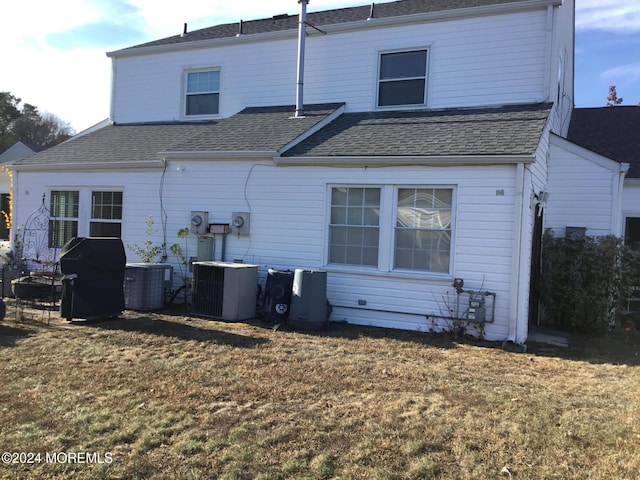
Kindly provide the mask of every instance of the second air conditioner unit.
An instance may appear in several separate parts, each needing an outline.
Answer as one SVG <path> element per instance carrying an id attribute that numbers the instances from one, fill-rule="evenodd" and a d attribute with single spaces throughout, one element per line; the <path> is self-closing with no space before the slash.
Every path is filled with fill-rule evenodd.
<path id="1" fill-rule="evenodd" d="M 206 261 L 206 262 L 193 262 L 192 305 L 192 314 L 200 316 L 231 321 L 244 320 L 254 318 L 256 313 L 257 281 L 258 266 L 253 265 L 234 263 Z"/>

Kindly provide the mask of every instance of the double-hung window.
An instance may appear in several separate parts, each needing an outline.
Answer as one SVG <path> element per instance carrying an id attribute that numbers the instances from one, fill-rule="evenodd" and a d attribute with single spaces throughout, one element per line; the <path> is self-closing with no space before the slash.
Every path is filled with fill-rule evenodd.
<path id="1" fill-rule="evenodd" d="M 450 263 L 452 219 L 452 190 L 436 188 L 398 188 L 397 193 L 397 199 L 395 233 L 394 268 L 399 269 L 421 270 L 442 273 L 448 272 Z"/>
<path id="2" fill-rule="evenodd" d="M 123 212 L 123 191 L 115 191 L 93 190 L 89 188 L 81 188 L 77 190 L 52 190 L 50 196 L 49 248 L 61 248 L 71 239 L 78 236 L 105 237 L 121 237 Z"/>
<path id="3" fill-rule="evenodd" d="M 91 215 L 90 228 L 90 236 L 95 237 L 121 237 L 121 231 L 123 193 L 118 191 L 92 191 Z"/>
<path id="4" fill-rule="evenodd" d="M 49 248 L 60 248 L 69 240 L 74 237 L 78 236 L 79 199 L 80 195 L 80 191 L 52 191 L 50 197 L 50 212 L 51 218 L 49 221 Z"/>
<path id="5" fill-rule="evenodd" d="M 447 186 L 406 186 L 382 185 L 377 187 L 335 186 L 330 188 L 330 210 L 328 226 L 328 264 L 372 268 L 384 272 L 402 272 L 444 274 L 450 273 L 453 245 L 453 218 L 455 202 L 454 188 Z"/>
<path id="6" fill-rule="evenodd" d="M 380 58 L 378 88 L 378 99 L 377 103 L 379 107 L 426 105 L 427 67 L 428 49 L 410 51 L 387 53 L 381 54 Z"/>
<path id="7" fill-rule="evenodd" d="M 219 111 L 220 79 L 220 70 L 206 70 L 204 71 L 194 71 L 186 73 L 186 97 L 185 112 L 186 116 L 218 115 Z"/>
<path id="8" fill-rule="evenodd" d="M 329 232 L 329 262 L 333 263 L 366 266 L 377 266 L 378 262 L 380 219 L 380 188 L 342 187 L 336 187 L 331 190 L 331 208 Z"/>

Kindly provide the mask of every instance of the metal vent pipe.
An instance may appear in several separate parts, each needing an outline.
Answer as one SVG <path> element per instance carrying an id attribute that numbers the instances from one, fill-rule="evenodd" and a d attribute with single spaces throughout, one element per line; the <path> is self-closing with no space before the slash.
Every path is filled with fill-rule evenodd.
<path id="1" fill-rule="evenodd" d="M 298 0 L 300 7 L 298 41 L 298 53 L 297 74 L 296 97 L 296 104 L 295 117 L 300 117 L 304 116 L 303 97 L 304 75 L 305 42 L 307 14 L 306 10 L 309 0 Z"/>

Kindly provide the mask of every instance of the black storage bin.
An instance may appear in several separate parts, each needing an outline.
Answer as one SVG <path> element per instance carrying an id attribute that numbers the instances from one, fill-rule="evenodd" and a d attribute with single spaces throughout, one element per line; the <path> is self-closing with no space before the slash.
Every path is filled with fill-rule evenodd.
<path id="1" fill-rule="evenodd" d="M 60 310 L 61 316 L 69 320 L 76 318 L 84 319 L 114 317 L 119 315 L 125 310 L 124 287 L 124 280 L 126 260 L 126 256 L 123 243 L 120 238 L 77 237 L 72 239 L 63 246 L 60 257 L 60 268 L 63 275 L 62 295 Z"/>
<path id="2" fill-rule="evenodd" d="M 265 289 L 263 304 L 263 321 L 271 323 L 282 323 L 288 318 L 292 297 L 293 275 L 293 271 L 281 271 L 274 269 L 269 269 Z"/>

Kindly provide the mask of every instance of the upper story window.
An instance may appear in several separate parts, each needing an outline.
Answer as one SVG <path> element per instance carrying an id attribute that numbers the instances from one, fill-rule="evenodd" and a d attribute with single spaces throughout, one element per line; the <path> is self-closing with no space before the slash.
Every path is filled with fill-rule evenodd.
<path id="1" fill-rule="evenodd" d="M 199 71 L 187 72 L 186 83 L 186 101 L 185 112 L 187 116 L 216 115 L 219 113 L 220 77 L 220 70 L 208 70 L 206 71 Z"/>
<path id="2" fill-rule="evenodd" d="M 414 51 L 387 53 L 381 54 L 378 87 L 378 106 L 424 105 L 426 101 L 426 83 L 428 50 L 423 49 Z"/>

